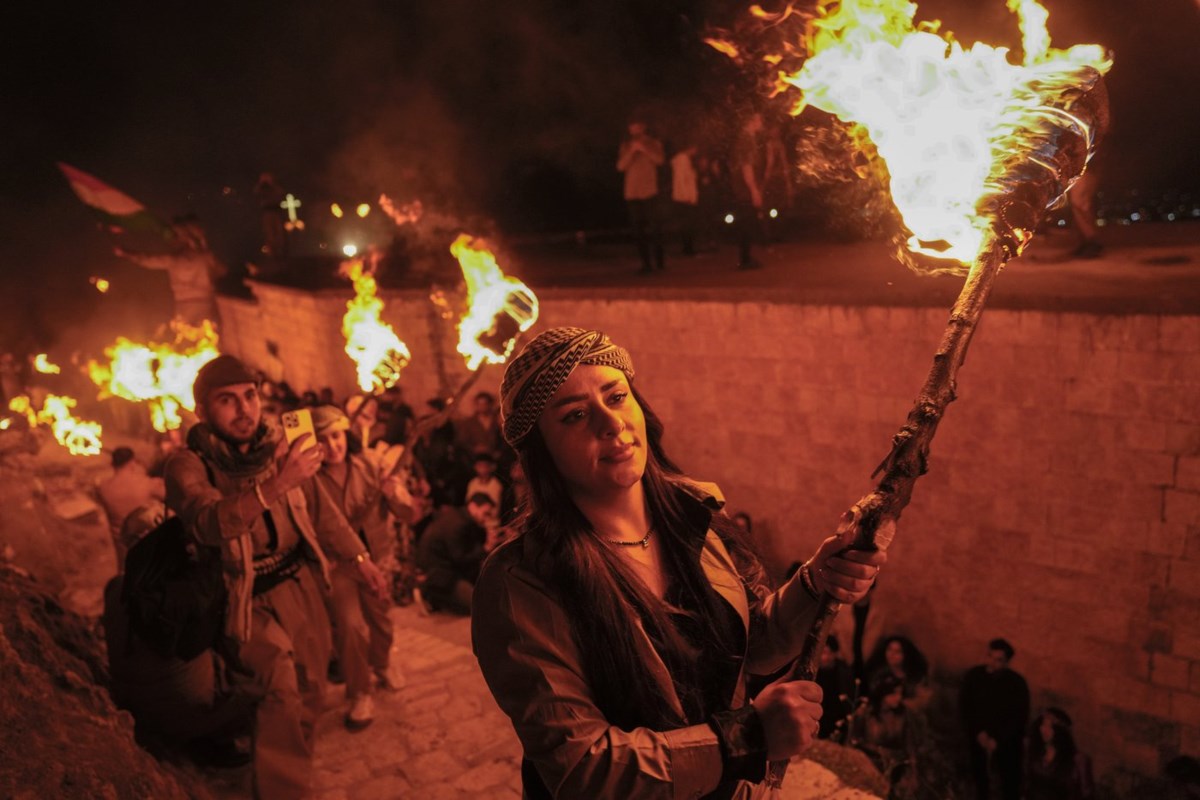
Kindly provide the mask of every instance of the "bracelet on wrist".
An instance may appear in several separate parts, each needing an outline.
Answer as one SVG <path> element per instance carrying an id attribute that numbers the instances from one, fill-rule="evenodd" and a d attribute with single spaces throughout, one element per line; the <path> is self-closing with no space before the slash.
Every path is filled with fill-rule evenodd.
<path id="1" fill-rule="evenodd" d="M 816 586 L 812 573 L 811 562 L 805 562 L 801 567 L 799 571 L 799 575 L 802 585 L 807 593 L 815 600 L 821 600 L 821 592 Z"/>

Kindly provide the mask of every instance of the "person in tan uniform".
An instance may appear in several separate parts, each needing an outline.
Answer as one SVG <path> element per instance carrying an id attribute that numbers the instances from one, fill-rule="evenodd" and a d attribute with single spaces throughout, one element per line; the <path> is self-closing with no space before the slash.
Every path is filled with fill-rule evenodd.
<path id="1" fill-rule="evenodd" d="M 387 475 L 385 463 L 375 449 L 356 454 L 348 454 L 347 435 L 351 420 L 336 406 L 325 405 L 313 410 L 314 427 L 322 449 L 323 463 L 317 477 L 328 495 L 333 498 L 373 559 L 386 572 L 394 568 L 396 544 L 395 521 L 411 522 L 412 500 L 400 475 Z M 332 570 L 331 607 L 335 648 L 346 683 L 346 695 L 349 705 L 344 724 L 353 732 L 369 727 L 374 717 L 372 694 L 374 680 L 393 691 L 404 687 L 404 674 L 390 660 L 393 632 L 389 599 L 373 592 L 360 580 L 353 563 L 341 563 Z"/>
<path id="2" fill-rule="evenodd" d="M 330 651 L 330 626 L 321 591 L 333 563 L 354 563 L 360 579 L 382 595 L 386 582 L 362 543 L 315 477 L 321 462 L 321 451 L 306 433 L 288 447 L 274 422 L 262 416 L 257 377 L 233 356 L 222 355 L 200 369 L 193 387 L 199 423 L 188 432 L 186 449 L 175 452 L 165 466 L 167 504 L 183 521 L 200 546 L 219 549 L 228 597 L 222 651 L 229 662 L 234 689 L 256 700 L 253 739 L 253 790 L 256 798 L 298 798 L 309 794 L 315 722 L 319 713 Z"/>
<path id="3" fill-rule="evenodd" d="M 113 475 L 97 485 L 97 494 L 107 517 L 117 557 L 118 572 L 123 572 L 125 555 L 136 539 L 129 539 L 122 536 L 123 527 L 126 520 L 133 512 L 141 508 L 161 503 L 165 497 L 165 487 L 161 478 L 150 477 L 142 464 L 129 447 L 120 447 L 112 452 L 111 460 Z"/>
<path id="4" fill-rule="evenodd" d="M 866 593 L 885 557 L 883 553 L 845 552 L 838 537 L 828 537 L 791 580 L 772 593 L 747 542 L 723 512 L 719 490 L 683 476 L 661 447 L 662 425 L 632 384 L 634 372 L 629 354 L 598 331 L 559 327 L 539 334 L 507 368 L 501 390 L 504 436 L 518 451 L 530 485 L 530 507 L 517 523 L 518 537 L 498 547 L 484 564 L 473 598 L 472 639 L 481 670 L 499 706 L 511 719 L 524 751 L 522 774 L 526 798 L 765 798 L 772 792 L 763 782 L 768 760 L 786 759 L 804 750 L 817 735 L 821 688 L 810 681 L 776 681 L 749 697 L 746 675 L 772 675 L 798 655 L 822 591 L 847 604 Z"/>

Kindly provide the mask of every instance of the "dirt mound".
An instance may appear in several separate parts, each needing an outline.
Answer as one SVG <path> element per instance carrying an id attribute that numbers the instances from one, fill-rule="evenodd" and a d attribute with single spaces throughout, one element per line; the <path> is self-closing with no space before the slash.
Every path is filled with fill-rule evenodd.
<path id="1" fill-rule="evenodd" d="M 0 720 L 0 797 L 33 800 L 37 798 L 185 798 L 205 795 L 194 786 L 188 786 L 134 742 L 132 716 L 115 708 L 104 687 L 107 677 L 103 645 L 88 619 L 65 610 L 34 580 L 16 569 L 0 567 Z"/>

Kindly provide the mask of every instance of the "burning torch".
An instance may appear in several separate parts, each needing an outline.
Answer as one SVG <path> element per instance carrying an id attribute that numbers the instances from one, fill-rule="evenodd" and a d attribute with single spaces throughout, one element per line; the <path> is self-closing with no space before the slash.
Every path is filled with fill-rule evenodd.
<path id="1" fill-rule="evenodd" d="M 1084 171 L 1108 123 L 1107 97 L 1101 75 L 1112 65 L 1101 47 L 1083 44 L 1064 51 L 1050 49 L 1045 12 L 1034 0 L 1007 0 L 1020 17 L 1024 38 L 1024 65 L 1009 64 L 1006 51 L 978 44 L 967 50 L 913 23 L 916 6 L 904 0 L 822 0 L 816 16 L 808 21 L 806 48 L 809 56 L 800 72 L 780 79 L 804 92 L 801 106 L 813 105 L 859 127 L 887 165 L 892 196 L 911 235 L 907 246 L 922 260 L 937 259 L 936 271 L 965 272 L 965 280 L 925 382 L 888 455 L 873 474 L 880 477 L 875 488 L 845 513 L 839 532 L 847 548 L 871 551 L 889 546 L 875 535 L 884 522 L 898 519 L 909 502 L 916 480 L 926 472 L 930 445 L 947 405 L 956 398 L 956 377 L 1000 269 L 1026 248 L 1045 209 L 1061 198 Z M 821 648 L 840 604 L 826 593 L 789 677 L 810 680 L 816 675 Z M 786 761 L 771 763 L 767 783 L 778 788 L 788 767 Z"/>
<path id="2" fill-rule="evenodd" d="M 411 451 L 411 446 L 425 431 L 443 425 L 455 406 L 477 381 L 485 364 L 504 364 L 514 350 L 519 337 L 537 321 L 539 310 L 537 297 L 523 282 L 502 272 L 494 255 L 484 241 L 463 233 L 450 245 L 450 251 L 460 263 L 467 291 L 467 310 L 459 324 L 458 352 L 463 356 L 469 374 L 447 401 L 445 408 L 421 423 L 410 438 L 406 454 Z"/>

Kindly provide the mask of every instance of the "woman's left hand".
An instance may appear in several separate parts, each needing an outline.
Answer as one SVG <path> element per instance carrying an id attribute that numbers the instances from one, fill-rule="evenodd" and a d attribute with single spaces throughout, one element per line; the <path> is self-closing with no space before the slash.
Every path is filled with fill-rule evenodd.
<path id="1" fill-rule="evenodd" d="M 809 573 L 817 590 L 829 594 L 840 602 L 850 604 L 862 599 L 870 589 L 880 569 L 887 559 L 886 551 L 878 550 L 874 552 L 851 550 L 838 554 L 846 547 L 841 537 L 834 535 L 825 540 L 809 563 Z M 895 521 L 887 520 L 881 524 L 876 536 L 883 542 L 890 542 L 894 534 Z"/>

